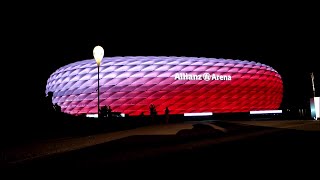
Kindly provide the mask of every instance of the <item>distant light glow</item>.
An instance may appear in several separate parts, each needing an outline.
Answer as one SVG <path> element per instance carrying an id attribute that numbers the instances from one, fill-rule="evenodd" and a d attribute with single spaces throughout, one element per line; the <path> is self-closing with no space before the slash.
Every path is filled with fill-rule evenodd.
<path id="1" fill-rule="evenodd" d="M 282 110 L 262 110 L 258 111 L 250 111 L 250 114 L 277 114 L 282 113 Z"/>
<path id="2" fill-rule="evenodd" d="M 200 113 L 184 113 L 184 116 L 209 116 L 213 114 L 212 112 L 204 112 Z"/>

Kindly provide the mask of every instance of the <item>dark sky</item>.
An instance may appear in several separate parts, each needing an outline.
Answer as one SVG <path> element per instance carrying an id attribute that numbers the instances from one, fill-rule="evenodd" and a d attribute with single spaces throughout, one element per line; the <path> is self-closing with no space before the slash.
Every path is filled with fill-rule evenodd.
<path id="1" fill-rule="evenodd" d="M 319 60 L 319 32 L 315 11 L 310 10 L 286 9 L 281 8 L 271 11 L 264 11 L 260 13 L 260 8 L 252 12 L 238 11 L 232 13 L 228 11 L 216 13 L 214 11 L 198 12 L 188 11 L 184 13 L 161 11 L 141 13 L 129 12 L 122 16 L 113 14 L 101 14 L 100 25 L 95 25 L 94 21 L 85 15 L 79 16 L 75 15 L 60 17 L 51 16 L 45 17 L 32 16 L 25 19 L 23 28 L 19 27 L 10 32 L 7 38 L 13 38 L 8 47 L 17 47 L 14 51 L 10 49 L 6 54 L 13 54 L 17 60 L 15 66 L 19 75 L 19 83 L 14 83 L 14 93 L 18 94 L 17 101 L 23 96 L 36 110 L 39 105 L 40 100 L 45 94 L 46 81 L 53 72 L 60 67 L 73 62 L 93 58 L 92 51 L 95 45 L 100 45 L 104 47 L 106 57 L 119 56 L 180 56 L 218 58 L 227 58 L 254 61 L 269 65 L 279 72 L 283 79 L 284 85 L 284 97 L 282 107 L 292 106 L 297 107 L 307 106 L 309 99 L 312 95 L 310 72 L 315 72 L 317 95 L 320 90 L 319 84 L 320 74 L 317 64 Z M 6 77 L 8 84 L 12 84 L 11 79 Z"/>

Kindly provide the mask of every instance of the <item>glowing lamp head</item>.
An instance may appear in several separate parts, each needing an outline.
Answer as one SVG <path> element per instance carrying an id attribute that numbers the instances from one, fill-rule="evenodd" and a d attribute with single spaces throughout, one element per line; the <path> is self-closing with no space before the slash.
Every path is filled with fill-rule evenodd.
<path id="1" fill-rule="evenodd" d="M 95 59 L 98 66 L 100 66 L 101 61 L 104 55 L 104 50 L 101 46 L 97 46 L 95 47 L 94 47 L 93 51 L 93 55 Z"/>

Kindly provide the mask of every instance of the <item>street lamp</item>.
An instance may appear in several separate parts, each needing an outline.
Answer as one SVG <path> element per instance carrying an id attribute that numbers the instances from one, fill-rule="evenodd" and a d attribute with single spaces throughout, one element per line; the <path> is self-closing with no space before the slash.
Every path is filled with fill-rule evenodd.
<path id="1" fill-rule="evenodd" d="M 315 98 L 315 93 L 314 80 L 314 76 L 313 72 L 309 75 L 311 75 L 312 84 L 313 90 L 313 95 Z"/>
<path id="2" fill-rule="evenodd" d="M 100 101 L 99 94 L 100 96 L 99 90 L 100 86 L 99 85 L 99 69 L 101 61 L 104 55 L 104 49 L 100 46 L 95 46 L 93 50 L 93 55 L 97 64 L 98 70 L 98 90 L 97 88 L 98 94 L 98 118 L 99 118 L 100 102 Z"/>
<path id="3" fill-rule="evenodd" d="M 313 72 L 309 75 L 311 75 L 312 84 L 313 92 L 313 96 L 310 100 L 310 102 L 311 116 L 316 120 L 318 120 L 320 117 L 320 97 L 316 97 L 314 82 L 314 76 Z"/>

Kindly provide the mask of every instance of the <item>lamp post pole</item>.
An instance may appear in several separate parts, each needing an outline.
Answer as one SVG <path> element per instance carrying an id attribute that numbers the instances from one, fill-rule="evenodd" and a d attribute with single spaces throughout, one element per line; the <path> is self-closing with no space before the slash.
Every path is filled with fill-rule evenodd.
<path id="1" fill-rule="evenodd" d="M 99 88 L 100 90 L 99 79 L 100 79 L 99 76 L 99 70 L 100 64 L 96 65 L 99 67 L 97 68 L 98 70 L 97 74 L 98 72 L 98 92 L 97 90 L 98 94 L 98 117 L 99 119 L 100 109 L 100 92 Z"/>
<path id="2" fill-rule="evenodd" d="M 97 115 L 98 113 L 98 117 L 99 119 L 100 109 L 100 92 L 99 88 L 100 90 L 99 79 L 100 81 L 99 74 L 100 64 L 102 59 L 104 55 L 104 49 L 100 46 L 95 46 L 93 50 L 93 55 L 96 61 L 98 69 L 98 87 L 97 89 L 98 93 L 97 97 L 98 95 L 98 110 Z"/>
<path id="3" fill-rule="evenodd" d="M 309 75 L 311 75 L 312 85 L 313 91 L 313 95 L 315 98 L 315 93 L 314 80 L 314 76 L 313 72 Z"/>

